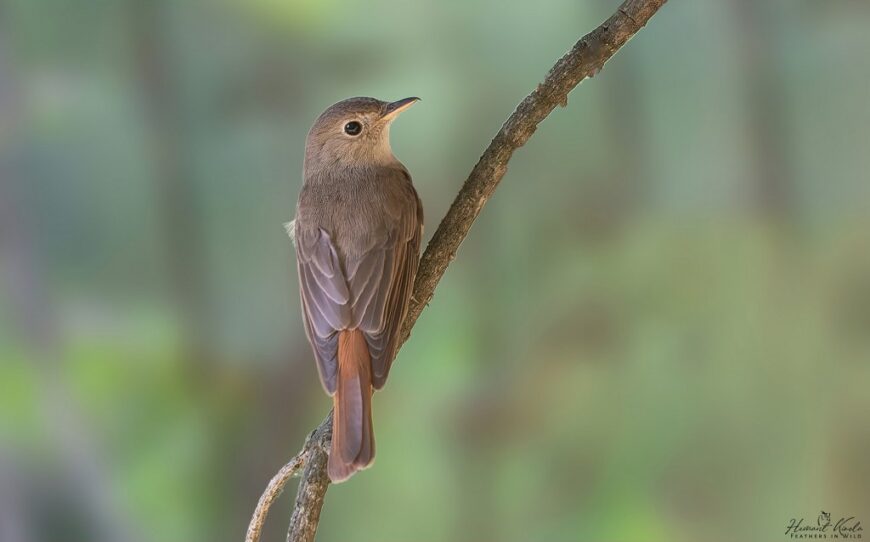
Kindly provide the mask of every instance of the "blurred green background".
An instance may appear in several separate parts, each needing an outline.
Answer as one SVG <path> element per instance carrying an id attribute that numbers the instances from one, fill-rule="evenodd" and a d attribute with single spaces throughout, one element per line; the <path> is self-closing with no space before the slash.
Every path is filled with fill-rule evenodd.
<path id="1" fill-rule="evenodd" d="M 375 398 L 377 465 L 328 493 L 319 535 L 321 541 L 626 541 L 781 540 L 789 518 L 829 513 L 870 522 L 870 4 L 858 0 L 672 1 L 596 77 L 583 83 L 519 152 L 399 356 L 388 387 Z M 310 122 L 329 104 L 352 95 L 424 98 L 393 129 L 393 149 L 414 175 L 431 234 L 473 164 L 507 115 L 568 47 L 617 9 L 617 0 L 342 2 L 332 0 L 0 0 L 0 541 L 239 541 L 264 485 L 329 409 L 301 325 L 293 252 L 281 224 L 291 218 L 300 184 L 303 143 Z M 296 486 L 293 482 L 269 518 L 265 540 L 282 540 Z"/>

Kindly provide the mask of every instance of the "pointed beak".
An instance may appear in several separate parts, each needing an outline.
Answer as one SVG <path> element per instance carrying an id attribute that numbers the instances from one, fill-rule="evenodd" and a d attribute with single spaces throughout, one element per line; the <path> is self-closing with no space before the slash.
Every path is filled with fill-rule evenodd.
<path id="1" fill-rule="evenodd" d="M 382 120 L 393 120 L 402 112 L 421 99 L 417 97 L 409 97 L 387 104 L 384 112 L 382 116 Z"/>

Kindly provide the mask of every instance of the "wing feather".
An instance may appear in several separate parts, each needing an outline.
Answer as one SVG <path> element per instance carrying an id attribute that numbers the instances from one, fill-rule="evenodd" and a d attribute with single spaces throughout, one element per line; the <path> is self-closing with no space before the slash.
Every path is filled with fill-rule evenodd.
<path id="1" fill-rule="evenodd" d="M 341 268 L 337 253 L 328 234 L 320 228 L 313 231 L 305 231 L 297 224 L 296 241 L 297 263 L 306 333 L 314 351 L 320 378 L 324 388 L 330 395 L 336 391 L 337 357 L 337 331 L 348 327 L 350 323 L 350 295 Z"/>
<path id="2" fill-rule="evenodd" d="M 381 240 L 363 253 L 343 261 L 328 232 L 320 228 L 303 228 L 298 218 L 294 226 L 300 286 L 306 333 L 313 348 L 322 385 L 330 395 L 335 393 L 337 386 L 337 364 L 338 332 L 347 329 L 359 329 L 363 332 L 371 355 L 372 384 L 375 389 L 383 388 L 397 349 L 400 327 L 406 315 L 418 265 L 422 233 L 422 207 L 406 172 L 401 171 L 413 202 L 411 208 L 400 209 Z"/>

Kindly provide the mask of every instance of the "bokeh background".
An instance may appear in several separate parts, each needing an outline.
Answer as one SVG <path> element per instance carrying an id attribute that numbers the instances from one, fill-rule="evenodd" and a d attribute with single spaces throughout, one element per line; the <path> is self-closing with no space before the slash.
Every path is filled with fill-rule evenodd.
<path id="1" fill-rule="evenodd" d="M 329 491 L 319 533 L 321 541 L 622 541 L 781 540 L 790 517 L 814 521 L 820 509 L 870 522 L 870 4 L 859 0 L 672 1 L 593 79 L 585 81 L 515 156 L 503 183 L 470 233 L 394 367 L 389 386 L 374 399 L 379 456 L 374 468 Z M 393 149 L 410 169 L 425 205 L 428 238 L 492 134 L 563 52 L 616 9 L 617 0 L 342 2 L 335 0 L 0 0 L 0 538 L 4 542 L 71 541 L 240 541 L 263 486 L 328 411 L 301 325 L 292 247 L 281 225 L 293 216 L 306 129 L 325 106 L 351 95 L 424 98 L 393 127 Z M 270 515 L 265 540 L 283 540 L 295 483 Z"/>

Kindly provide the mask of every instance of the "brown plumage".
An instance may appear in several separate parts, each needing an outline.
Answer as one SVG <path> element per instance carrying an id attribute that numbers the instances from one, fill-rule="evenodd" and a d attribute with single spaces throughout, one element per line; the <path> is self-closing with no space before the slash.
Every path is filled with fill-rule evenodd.
<path id="1" fill-rule="evenodd" d="M 357 469 L 366 467 L 373 461 L 375 449 L 371 415 L 371 359 L 363 333 L 359 329 L 338 332 L 338 388 L 333 396 L 334 416 L 332 452 L 336 459 L 329 462 L 328 474 L 332 480 L 344 480 L 351 476 Z"/>
<path id="2" fill-rule="evenodd" d="M 422 208 L 406 168 L 393 156 L 389 143 L 389 126 L 399 113 L 418 100 L 411 98 L 389 103 L 369 98 L 351 98 L 331 106 L 314 122 L 306 142 L 303 187 L 299 198 L 293 230 L 295 239 L 305 330 L 312 346 L 322 384 L 334 401 L 334 424 L 328 471 L 331 480 L 339 483 L 372 463 L 375 451 L 371 417 L 371 392 L 384 386 L 396 351 L 399 328 L 406 314 L 418 262 L 423 221 Z"/>

